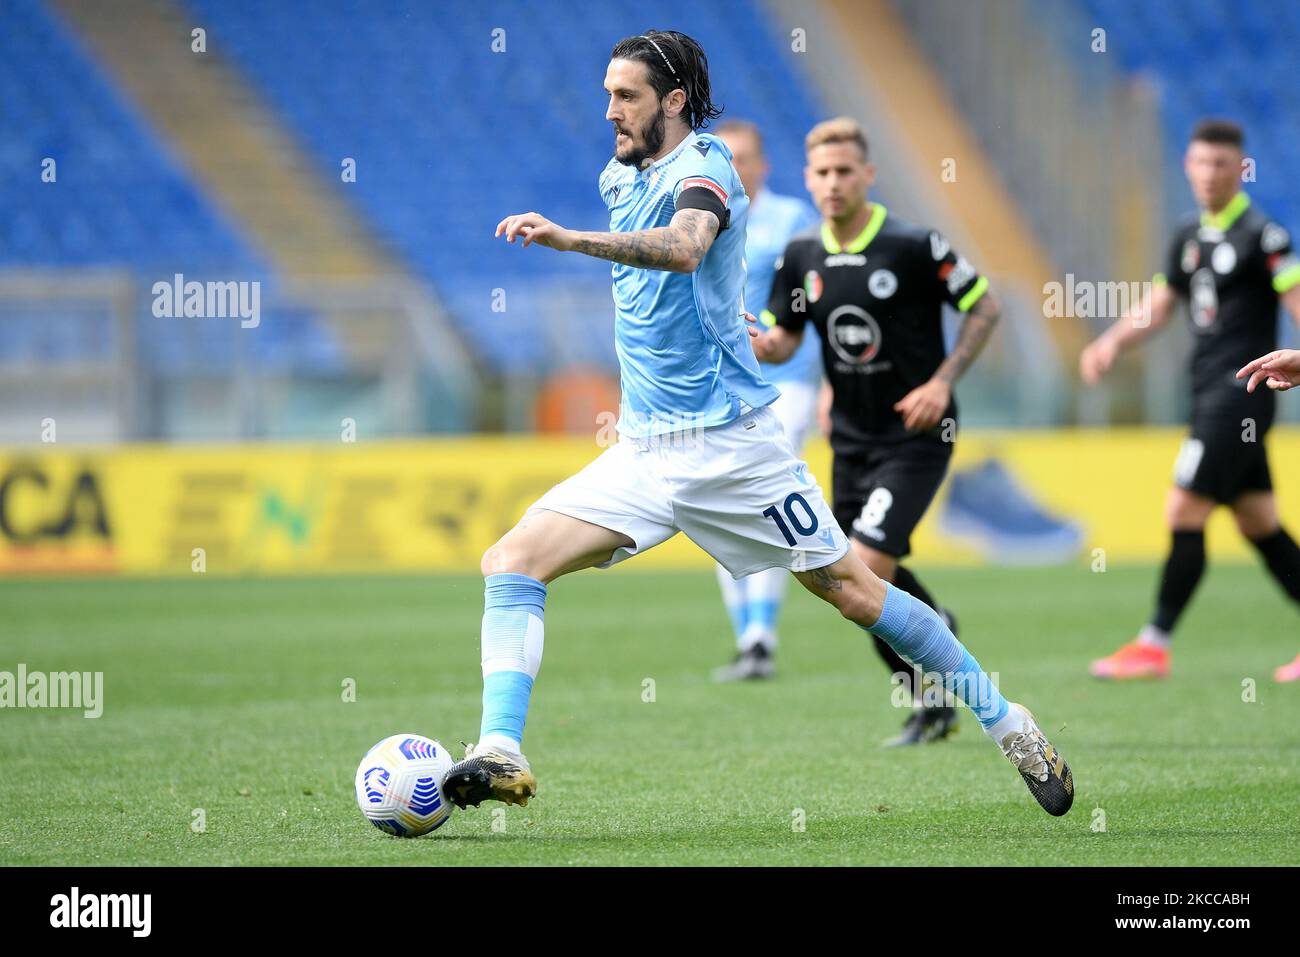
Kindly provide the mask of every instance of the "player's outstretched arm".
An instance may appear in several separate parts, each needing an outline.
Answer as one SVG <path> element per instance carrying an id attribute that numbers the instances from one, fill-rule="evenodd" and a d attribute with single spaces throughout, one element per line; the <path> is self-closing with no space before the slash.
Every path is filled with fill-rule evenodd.
<path id="1" fill-rule="evenodd" d="M 1248 392 L 1253 393 L 1261 381 L 1270 389 L 1277 391 L 1286 391 L 1300 384 L 1300 350 L 1277 350 L 1256 359 L 1246 365 L 1236 373 L 1236 378 L 1240 379 L 1249 376 L 1246 387 Z"/>
<path id="2" fill-rule="evenodd" d="M 1166 283 L 1160 283 L 1153 286 L 1150 294 L 1118 320 L 1084 349 L 1080 356 L 1080 375 L 1087 385 L 1096 385 L 1110 368 L 1123 350 L 1144 339 L 1165 324 L 1172 315 L 1176 294 Z"/>
<path id="3" fill-rule="evenodd" d="M 561 251 L 574 251 L 598 258 L 637 267 L 689 273 L 696 270 L 719 232 L 719 218 L 710 211 L 693 208 L 677 210 L 668 226 L 632 232 L 595 232 L 570 230 L 553 223 L 534 212 L 513 215 L 502 220 L 497 227 L 495 236 L 503 236 L 512 244 L 516 237 L 522 237 L 524 246 L 535 243 Z"/>
<path id="4" fill-rule="evenodd" d="M 985 292 L 970 309 L 965 317 L 952 350 L 929 381 L 913 389 L 894 405 L 894 409 L 902 415 L 905 428 L 911 431 L 923 432 L 934 428 L 941 420 L 951 401 L 953 386 L 969 367 L 984 347 L 990 335 L 1000 318 L 1000 306 L 991 292 Z"/>
<path id="5" fill-rule="evenodd" d="M 592 256 L 632 266 L 688 273 L 696 270 L 719 232 L 719 220 L 715 214 L 706 210 L 687 208 L 676 211 L 668 226 L 627 233 L 593 232 L 577 232 L 572 250 Z"/>

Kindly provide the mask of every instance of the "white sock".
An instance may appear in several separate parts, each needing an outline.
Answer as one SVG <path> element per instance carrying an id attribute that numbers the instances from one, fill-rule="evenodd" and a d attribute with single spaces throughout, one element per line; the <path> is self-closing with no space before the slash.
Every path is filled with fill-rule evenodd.
<path id="1" fill-rule="evenodd" d="M 984 729 L 986 734 L 1000 747 L 1003 738 L 1008 734 L 1022 732 L 1026 718 L 1024 713 L 1013 704 L 1008 709 L 1007 714 L 988 728 Z"/>
<path id="2" fill-rule="evenodd" d="M 746 577 L 746 628 L 741 641 L 742 650 L 761 644 L 769 653 L 774 652 L 777 641 L 777 623 L 785 593 L 791 576 L 788 570 L 779 567 L 760 571 Z"/>
<path id="3" fill-rule="evenodd" d="M 476 748 L 495 747 L 513 754 L 521 754 L 521 742 L 503 734 L 488 734 L 482 736 L 476 744 Z"/>
<path id="4" fill-rule="evenodd" d="M 719 563 L 716 567 L 717 577 L 725 606 L 731 622 L 739 650 L 743 651 L 745 646 L 742 640 L 746 625 L 747 607 L 747 588 L 750 578 L 736 579 Z"/>
<path id="5" fill-rule="evenodd" d="M 770 655 L 774 652 L 776 644 L 776 635 L 774 631 L 757 624 L 753 624 L 746 629 L 738 644 L 741 651 L 746 652 L 757 646 L 763 647 Z"/>
<path id="6" fill-rule="evenodd" d="M 1141 644 L 1168 650 L 1171 642 L 1170 634 L 1152 625 L 1145 625 L 1139 633 L 1138 642 Z"/>
<path id="7" fill-rule="evenodd" d="M 748 583 L 747 595 L 750 601 L 770 601 L 779 607 L 783 600 L 789 583 L 793 576 L 788 570 L 782 567 L 775 567 L 756 572 L 744 580 Z"/>

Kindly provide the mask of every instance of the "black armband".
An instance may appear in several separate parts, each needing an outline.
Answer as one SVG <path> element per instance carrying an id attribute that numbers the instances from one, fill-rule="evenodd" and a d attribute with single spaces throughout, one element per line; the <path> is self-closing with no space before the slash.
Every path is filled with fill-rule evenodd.
<path id="1" fill-rule="evenodd" d="M 717 217 L 719 224 L 719 233 L 729 227 L 730 211 L 714 190 L 703 186 L 692 186 L 682 190 L 677 199 L 675 205 L 676 210 L 690 209 L 698 209 L 713 213 Z"/>

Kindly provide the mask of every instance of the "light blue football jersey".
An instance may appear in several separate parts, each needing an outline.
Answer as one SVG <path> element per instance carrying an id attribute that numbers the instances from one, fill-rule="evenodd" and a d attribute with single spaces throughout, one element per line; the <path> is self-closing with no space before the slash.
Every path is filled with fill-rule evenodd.
<path id="1" fill-rule="evenodd" d="M 638 438 L 731 422 L 749 409 L 769 405 L 780 392 L 761 375 L 739 310 L 745 279 L 744 252 L 749 203 L 724 142 L 712 134 L 692 132 L 673 151 L 642 171 L 611 159 L 599 179 L 599 191 L 610 212 L 610 230 L 619 233 L 668 226 L 676 210 L 676 200 L 682 190 L 697 186 L 712 190 L 729 210 L 729 225 L 718 234 L 696 271 L 690 274 L 612 264 L 616 352 L 619 360 L 622 396 L 618 431 L 627 437 Z"/>
<path id="2" fill-rule="evenodd" d="M 767 308 L 775 271 L 790 238 L 799 232 L 820 221 L 820 216 L 811 204 L 801 199 L 777 194 L 765 190 L 751 200 L 747 229 L 746 256 L 748 275 L 744 300 L 746 310 L 758 317 Z M 802 343 L 788 361 L 778 364 L 760 363 L 760 370 L 765 380 L 778 385 L 791 382 L 818 384 L 822 376 L 821 343 L 811 323 L 805 329 Z"/>

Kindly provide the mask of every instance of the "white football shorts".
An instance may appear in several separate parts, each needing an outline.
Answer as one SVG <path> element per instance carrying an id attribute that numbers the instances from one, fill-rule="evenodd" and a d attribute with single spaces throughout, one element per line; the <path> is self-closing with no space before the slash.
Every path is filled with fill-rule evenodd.
<path id="1" fill-rule="evenodd" d="M 802 455 L 815 419 L 815 408 L 821 383 L 811 384 L 804 382 L 786 382 L 779 385 L 781 395 L 769 406 L 778 417 L 793 449 L 798 456 Z"/>
<path id="2" fill-rule="evenodd" d="M 605 568 L 666 541 L 680 530 L 737 578 L 774 566 L 802 572 L 832 564 L 847 553 L 850 546 L 805 463 L 796 456 L 775 412 L 768 407 L 752 410 L 726 425 L 639 439 L 623 438 L 579 472 L 551 489 L 530 508 L 559 512 L 626 535 L 635 545 L 617 549 Z"/>

